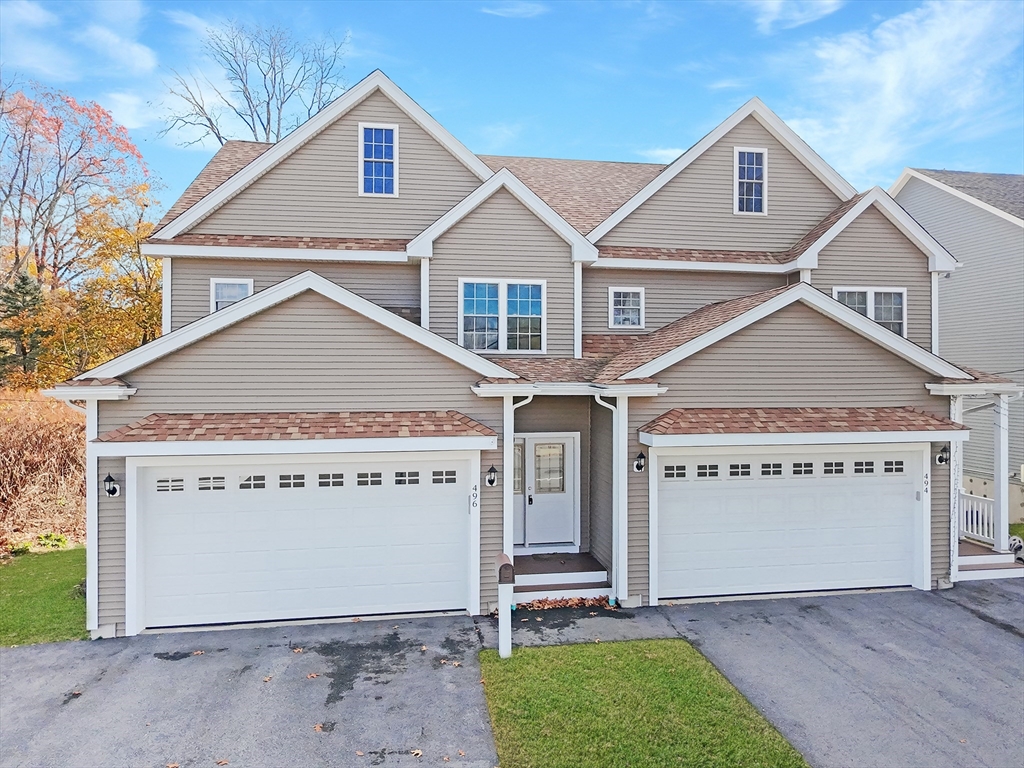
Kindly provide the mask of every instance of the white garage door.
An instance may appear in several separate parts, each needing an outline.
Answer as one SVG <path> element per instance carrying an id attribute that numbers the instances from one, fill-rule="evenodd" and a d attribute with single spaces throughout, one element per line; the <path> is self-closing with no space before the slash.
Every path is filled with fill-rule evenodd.
<path id="1" fill-rule="evenodd" d="M 140 561 L 143 626 L 151 627 L 468 608 L 469 461 L 446 458 L 412 460 L 392 453 L 369 460 L 333 455 L 308 459 L 257 457 L 239 464 L 212 457 L 202 466 L 140 467 L 138 478 Z"/>
<path id="2" fill-rule="evenodd" d="M 663 598 L 911 585 L 915 556 L 914 545 L 915 515 L 922 515 L 917 479 L 921 476 L 921 450 L 847 451 L 840 448 L 809 453 L 788 452 L 715 454 L 659 455 L 658 550 L 658 594 Z"/>

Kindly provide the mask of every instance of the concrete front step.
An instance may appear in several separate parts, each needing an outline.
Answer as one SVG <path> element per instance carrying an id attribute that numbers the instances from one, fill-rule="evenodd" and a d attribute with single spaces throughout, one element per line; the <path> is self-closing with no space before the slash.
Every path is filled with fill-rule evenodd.
<path id="1" fill-rule="evenodd" d="M 605 582 L 534 585 L 518 585 L 513 588 L 514 599 L 516 603 L 525 603 L 545 599 L 586 598 L 596 598 L 611 595 L 611 586 L 609 582 Z"/>
<path id="2" fill-rule="evenodd" d="M 957 581 L 964 581 L 1015 578 L 1024 578 L 1024 564 L 1014 562 L 990 564 L 973 562 L 977 559 L 960 557 L 957 566 L 958 574 Z"/>
<path id="3" fill-rule="evenodd" d="M 1016 561 L 1013 553 L 1002 553 L 992 552 L 992 554 L 960 556 L 958 561 L 963 564 L 978 565 L 1013 564 Z"/>
<path id="4" fill-rule="evenodd" d="M 606 582 L 608 578 L 607 572 L 603 570 L 577 572 L 555 573 L 515 574 L 515 586 L 533 586 L 549 584 L 553 579 L 557 579 L 560 584 L 589 584 Z"/>

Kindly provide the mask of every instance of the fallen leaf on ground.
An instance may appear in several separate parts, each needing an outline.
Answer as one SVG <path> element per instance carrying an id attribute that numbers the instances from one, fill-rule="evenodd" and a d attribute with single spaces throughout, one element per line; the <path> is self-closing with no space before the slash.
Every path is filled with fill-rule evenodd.
<path id="1" fill-rule="evenodd" d="M 461 662 L 459 661 L 453 661 L 452 664 L 452 666 L 456 667 L 460 667 L 461 666 Z"/>
<path id="2" fill-rule="evenodd" d="M 355 617 L 357 618 L 353 618 L 352 621 L 354 623 L 361 622 L 362 620 L 361 618 Z"/>
<path id="3" fill-rule="evenodd" d="M 272 678 L 272 676 L 268 676 L 264 678 L 263 677 L 263 682 L 270 682 Z"/>
<path id="4" fill-rule="evenodd" d="M 311 673 L 307 674 L 306 679 L 314 679 L 318 677 L 319 677 L 319 673 Z"/>
<path id="5" fill-rule="evenodd" d="M 967 740 L 965 739 L 961 739 L 960 742 L 962 744 L 966 744 L 967 742 Z"/>
<path id="6" fill-rule="evenodd" d="M 448 663 L 447 659 L 441 659 L 440 662 L 443 665 L 449 664 Z"/>
<path id="7" fill-rule="evenodd" d="M 179 764 L 177 763 L 168 763 L 167 765 L 166 763 L 166 768 L 179 768 Z"/>
<path id="8" fill-rule="evenodd" d="M 313 730 L 316 732 L 322 732 L 323 730 L 323 724 L 319 723 L 318 723 L 313 726 Z"/>
<path id="9" fill-rule="evenodd" d="M 521 619 L 521 622 L 528 622 L 529 620 L 528 618 L 525 618 Z"/>
<path id="10" fill-rule="evenodd" d="M 303 652 L 303 648 L 299 647 L 297 647 L 292 649 L 293 654 L 294 653 L 301 653 Z"/>
<path id="11" fill-rule="evenodd" d="M 602 608 L 606 610 L 617 610 L 617 606 L 611 605 L 607 596 L 593 598 L 584 598 L 580 597 L 566 598 L 547 598 L 535 600 L 527 603 L 520 603 L 516 605 L 517 610 L 527 610 L 532 611 L 559 608 Z"/>
<path id="12" fill-rule="evenodd" d="M 216 761 L 216 765 L 219 766 L 225 766 L 229 764 L 229 760 L 222 760 L 224 759 Z"/>
<path id="13" fill-rule="evenodd" d="M 423 752 L 419 749 L 415 749 L 410 751 L 410 755 L 411 755 L 418 758 L 422 756 Z"/>
<path id="14" fill-rule="evenodd" d="M 595 641 L 595 643 L 599 643 L 602 641 L 598 638 L 596 638 Z"/>
<path id="15" fill-rule="evenodd" d="M 590 617 L 591 616 L 595 616 L 599 614 L 596 612 L 589 612 Z"/>
<path id="16" fill-rule="evenodd" d="M 543 618 L 541 617 L 536 617 L 535 620 L 539 622 L 543 620 Z"/>
<path id="17" fill-rule="evenodd" d="M 364 756 L 364 754 L 362 751 L 358 751 L 358 750 L 354 753 L 358 756 Z"/>
<path id="18" fill-rule="evenodd" d="M 195 650 L 197 651 L 193 651 L 191 655 L 193 656 L 197 656 L 202 655 L 205 653 L 203 650 Z"/>
<path id="19" fill-rule="evenodd" d="M 458 755 L 461 756 L 465 756 L 465 753 L 462 749 L 458 750 Z"/>
<path id="20" fill-rule="evenodd" d="M 427 647 L 426 645 L 422 645 L 420 649 L 421 652 L 425 652 L 427 651 Z"/>
<path id="21" fill-rule="evenodd" d="M 393 629 L 399 629 L 399 625 L 395 625 L 394 624 Z"/>
<path id="22" fill-rule="evenodd" d="M 450 757 L 448 756 L 443 756 L 443 762 L 446 762 L 444 763 L 450 762 Z"/>

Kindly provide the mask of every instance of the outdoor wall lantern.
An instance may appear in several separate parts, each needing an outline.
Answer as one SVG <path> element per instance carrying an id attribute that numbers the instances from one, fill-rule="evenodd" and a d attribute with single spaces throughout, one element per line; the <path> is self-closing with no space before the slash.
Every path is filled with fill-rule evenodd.
<path id="1" fill-rule="evenodd" d="M 941 466 L 949 463 L 950 459 L 950 449 L 948 445 L 942 447 L 935 458 L 936 464 Z"/>
<path id="2" fill-rule="evenodd" d="M 497 478 L 497 472 L 496 468 L 492 465 L 487 471 L 485 477 L 486 485 L 490 487 L 496 486 Z"/>
<path id="3" fill-rule="evenodd" d="M 637 456 L 633 464 L 633 470 L 638 473 L 642 473 L 645 469 L 646 463 L 646 458 L 645 454 L 641 451 Z"/>
<path id="4" fill-rule="evenodd" d="M 104 489 L 107 495 L 111 497 L 117 497 L 120 493 L 120 487 L 115 478 L 108 474 L 103 481 Z"/>

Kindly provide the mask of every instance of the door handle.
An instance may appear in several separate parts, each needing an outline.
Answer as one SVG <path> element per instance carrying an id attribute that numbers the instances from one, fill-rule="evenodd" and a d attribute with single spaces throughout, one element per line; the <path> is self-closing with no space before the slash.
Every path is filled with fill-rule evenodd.
<path id="1" fill-rule="evenodd" d="M 531 494 L 532 495 L 528 495 L 528 505 L 533 505 L 533 495 Z"/>

